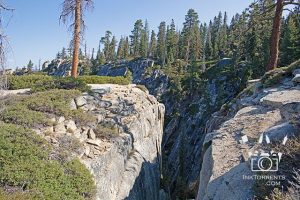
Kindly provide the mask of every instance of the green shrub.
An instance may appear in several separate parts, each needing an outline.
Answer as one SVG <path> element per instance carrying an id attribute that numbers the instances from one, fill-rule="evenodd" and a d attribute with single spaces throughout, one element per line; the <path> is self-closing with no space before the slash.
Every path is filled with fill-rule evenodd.
<path id="1" fill-rule="evenodd" d="M 32 91 L 34 92 L 45 91 L 53 89 L 57 89 L 74 90 L 74 89 L 78 90 L 82 92 L 86 92 L 90 90 L 90 88 L 85 82 L 80 79 L 71 77 L 63 78 L 64 77 L 60 77 L 58 78 L 54 78 L 50 80 L 41 80 L 36 82 L 32 87 Z"/>
<path id="2" fill-rule="evenodd" d="M 94 182 L 92 176 L 86 168 L 76 159 L 66 163 L 61 163 L 55 160 L 51 160 L 49 156 L 51 152 L 51 148 L 46 141 L 31 131 L 15 125 L 1 123 L 0 136 L 0 186 L 5 186 L 18 187 L 25 191 L 34 191 L 44 197 L 42 199 L 87 199 L 92 198 L 94 194 Z M 0 194 L 0 199 L 5 197 L 2 191 Z M 41 199 L 42 198 L 32 198 L 33 199 Z"/>
<path id="3" fill-rule="evenodd" d="M 71 110 L 69 105 L 71 100 L 81 95 L 81 92 L 76 90 L 60 90 L 56 89 L 50 91 L 34 93 L 28 96 L 13 96 L 6 100 L 4 108 L 0 113 L 0 120 L 10 123 L 21 125 L 27 127 L 35 127 L 41 125 L 50 125 L 49 123 L 48 116 L 51 115 L 63 116 L 67 118 L 73 118 L 78 124 L 87 125 L 95 122 L 95 118 L 88 113 L 83 112 L 79 110 Z"/>
<path id="4" fill-rule="evenodd" d="M 37 82 L 42 81 L 48 81 L 53 80 L 53 77 L 49 76 L 41 75 L 28 75 L 18 76 L 10 75 L 12 76 L 8 76 L 8 85 L 10 90 L 23 89 L 28 88 L 32 88 Z"/>
<path id="5" fill-rule="evenodd" d="M 91 125 L 96 123 L 96 117 L 89 113 L 84 112 L 81 110 L 72 110 L 69 116 L 71 118 L 78 124 L 83 125 Z"/>
<path id="6" fill-rule="evenodd" d="M 42 199 L 42 197 L 35 193 L 30 191 L 21 191 L 20 192 L 21 188 L 15 188 L 14 186 L 13 190 L 14 189 L 13 191 L 9 190 L 9 191 L 2 190 L 0 187 L 0 200 L 27 200 L 38 199 Z"/>
<path id="7" fill-rule="evenodd" d="M 44 125 L 48 123 L 48 119 L 47 118 L 43 113 L 35 111 L 30 110 L 24 106 L 20 104 L 16 104 L 16 105 L 9 106 L 1 112 L 0 113 L 0 120 L 4 121 L 4 122 L 16 124 L 21 125 L 27 127 L 35 127 L 39 125 Z"/>
<path id="8" fill-rule="evenodd" d="M 125 77 L 121 76 L 116 77 L 102 76 L 80 76 L 76 78 L 70 77 L 56 77 L 39 74 L 35 74 L 19 76 L 12 75 L 8 77 L 8 81 L 9 89 L 12 90 L 20 89 L 31 88 L 33 92 L 46 91 L 52 89 L 64 89 L 68 90 L 72 89 L 76 89 L 83 92 L 86 92 L 90 90 L 90 87 L 86 84 L 114 84 L 127 85 L 131 83 L 132 79 L 132 73 L 129 71 Z"/>
<path id="9" fill-rule="evenodd" d="M 131 83 L 130 76 L 128 77 L 118 76 L 118 77 L 100 76 L 79 76 L 77 79 L 84 82 L 84 83 L 89 84 L 112 84 L 127 85 Z"/>
<path id="10" fill-rule="evenodd" d="M 109 137 L 118 136 L 119 134 L 118 129 L 112 125 L 110 124 L 104 123 L 100 123 L 102 124 L 97 125 L 96 129 L 94 131 L 96 135 L 96 137 L 100 138 L 103 137 Z"/>
<path id="11" fill-rule="evenodd" d="M 60 116 L 65 116 L 67 117 L 71 115 L 71 111 L 69 105 L 72 99 L 73 99 L 81 95 L 81 92 L 80 92 L 76 90 L 61 90 L 55 89 L 50 91 L 34 93 L 21 102 L 22 104 L 27 106 L 29 108 L 28 109 L 45 113 L 49 113 L 54 114 Z"/>

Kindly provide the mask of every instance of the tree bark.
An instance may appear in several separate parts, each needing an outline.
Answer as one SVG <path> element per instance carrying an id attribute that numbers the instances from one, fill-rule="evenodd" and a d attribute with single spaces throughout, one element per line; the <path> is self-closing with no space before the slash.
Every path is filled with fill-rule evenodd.
<path id="1" fill-rule="evenodd" d="M 81 23 L 81 0 L 76 0 L 75 15 L 75 20 L 74 37 L 74 47 L 73 54 L 72 67 L 71 76 L 75 78 L 77 77 L 78 73 L 77 74 L 78 68 L 78 62 L 80 42 Z"/>
<path id="2" fill-rule="evenodd" d="M 281 22 L 282 15 L 283 11 L 284 4 L 284 0 L 277 0 L 276 7 L 275 16 L 273 20 L 273 24 L 272 31 L 270 49 L 270 53 L 269 62 L 267 68 L 267 72 L 276 68 L 278 63 L 279 45 L 280 36 Z"/>

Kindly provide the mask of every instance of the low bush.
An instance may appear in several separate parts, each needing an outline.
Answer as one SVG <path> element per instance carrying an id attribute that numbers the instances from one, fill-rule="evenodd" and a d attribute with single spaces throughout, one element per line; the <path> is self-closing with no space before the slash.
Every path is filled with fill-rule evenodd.
<path id="1" fill-rule="evenodd" d="M 43 199 L 42 196 L 40 196 L 31 191 L 21 191 L 21 188 L 11 187 L 14 189 L 7 189 L 7 191 L 0 188 L 0 200 L 26 200 L 39 199 Z"/>
<path id="2" fill-rule="evenodd" d="M 69 105 L 71 100 L 81 95 L 81 92 L 76 90 L 60 90 L 56 89 L 54 90 L 34 93 L 28 96 L 11 96 L 10 99 L 6 99 L 4 107 L 0 111 L 0 120 L 5 122 L 10 123 L 21 125 L 27 127 L 34 127 L 42 125 L 50 125 L 48 119 L 50 115 L 64 116 L 66 118 L 73 118 L 78 124 L 87 125 L 95 122 L 95 119 L 88 113 L 83 112 L 79 110 L 71 110 Z"/>
<path id="3" fill-rule="evenodd" d="M 131 83 L 130 78 L 131 77 L 116 76 L 118 77 L 101 76 L 79 76 L 77 79 L 84 82 L 84 83 L 89 84 L 112 84 L 127 85 Z"/>
<path id="4" fill-rule="evenodd" d="M 44 75 L 39 75 L 35 74 L 33 75 L 29 75 L 17 76 L 13 76 L 15 75 L 8 76 L 8 85 L 10 90 L 23 89 L 28 88 L 32 88 L 37 82 L 42 81 L 48 81 L 53 80 L 53 77 Z"/>
<path id="5" fill-rule="evenodd" d="M 298 60 L 288 65 L 290 66 L 285 67 L 277 68 L 273 70 L 266 73 L 262 78 L 262 83 L 264 87 L 269 87 L 273 85 L 277 84 L 284 78 L 292 75 L 293 71 L 297 68 L 299 68 L 300 64 L 300 60 Z"/>
<path id="6" fill-rule="evenodd" d="M 92 176 L 86 168 L 76 158 L 66 163 L 61 163 L 55 160 L 50 159 L 51 148 L 46 141 L 34 133 L 30 130 L 14 125 L 1 123 L 0 136 L 0 187 L 13 187 L 20 188 L 22 192 L 33 191 L 43 197 L 43 198 L 32 196 L 28 197 L 28 199 L 91 199 L 94 195 L 94 190 L 95 188 Z M 19 195 L 23 197 L 19 199 L 26 199 L 22 193 L 18 192 L 15 194 L 6 194 L 3 190 L 0 193 L 0 199 L 5 199 L 7 196 L 10 199 L 18 199 Z"/>
<path id="7" fill-rule="evenodd" d="M 47 118 L 43 113 L 35 111 L 29 110 L 27 107 L 20 104 L 9 106 L 1 112 L 0 113 L 0 120 L 1 120 L 5 122 L 10 123 L 21 125 L 27 127 L 35 127 L 40 125 L 44 125 L 48 123 L 48 119 Z"/>
<path id="8" fill-rule="evenodd" d="M 100 138 L 103 137 L 109 137 L 118 136 L 119 134 L 118 129 L 112 125 L 104 123 L 97 125 L 96 129 L 94 131 L 96 135 L 96 137 Z"/>
<path id="9" fill-rule="evenodd" d="M 45 91 L 53 89 L 57 89 L 72 90 L 76 89 L 82 92 L 88 92 L 90 89 L 90 87 L 82 80 L 78 78 L 74 79 L 76 78 L 69 77 L 65 78 L 59 77 L 61 78 L 55 78 L 48 80 L 42 80 L 38 81 L 31 87 L 33 92 Z"/>
<path id="10" fill-rule="evenodd" d="M 68 90 L 72 89 L 76 89 L 82 92 L 86 92 L 90 90 L 90 87 L 86 84 L 113 84 L 126 85 L 131 83 L 132 75 L 130 71 L 125 77 L 121 76 L 116 77 L 102 76 L 80 76 L 76 78 L 70 77 L 56 77 L 39 74 L 33 74 L 29 75 L 17 76 L 12 75 L 8 77 L 8 81 L 9 89 L 12 90 L 20 89 L 31 88 L 33 92 L 46 91 L 52 89 L 64 89 Z"/>

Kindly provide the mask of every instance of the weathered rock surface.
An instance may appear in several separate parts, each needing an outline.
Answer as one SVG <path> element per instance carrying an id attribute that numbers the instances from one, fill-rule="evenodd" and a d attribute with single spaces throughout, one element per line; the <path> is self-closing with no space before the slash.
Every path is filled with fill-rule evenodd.
<path id="1" fill-rule="evenodd" d="M 92 112 L 105 113 L 103 117 L 106 124 L 110 123 L 114 127 L 118 130 L 119 134 L 107 140 L 107 137 L 100 138 L 100 144 L 95 145 L 103 148 L 102 142 L 105 142 L 111 147 L 101 152 L 94 151 L 95 157 L 89 158 L 91 147 L 85 150 L 90 152 L 81 159 L 91 171 L 95 178 L 97 187 L 97 199 L 147 199 L 151 200 L 159 199 L 160 181 L 161 145 L 163 129 L 164 111 L 164 106 L 156 101 L 156 99 L 137 88 L 133 85 L 126 86 L 110 85 L 92 85 L 92 89 L 98 91 L 108 91 L 104 94 L 95 93 L 94 98 L 86 98 L 88 103 L 94 102 L 96 109 Z M 94 131 L 88 130 L 88 137 L 92 139 L 99 136 L 95 135 Z M 109 106 L 102 106 L 101 101 L 109 102 Z"/>
<path id="2" fill-rule="evenodd" d="M 72 75 L 71 74 L 72 61 L 69 59 L 63 59 L 59 58 L 61 59 L 55 59 L 50 62 L 48 61 L 43 64 L 43 71 L 47 72 L 49 74 L 47 75 L 58 76 L 64 77 Z M 78 68 L 79 75 L 83 75 L 84 73 L 84 69 L 81 67 Z M 82 64 L 89 64 L 87 60 L 79 60 L 79 63 Z"/>
<path id="3" fill-rule="evenodd" d="M 14 95 L 19 94 L 28 94 L 30 92 L 30 88 L 26 89 L 12 90 L 0 90 L 0 96 Z"/>
<path id="4" fill-rule="evenodd" d="M 292 81 L 298 83 L 300 83 L 300 74 L 297 74 L 293 79 Z"/>
<path id="5" fill-rule="evenodd" d="M 254 184 L 254 180 L 244 180 L 243 175 L 249 176 L 254 173 L 250 167 L 250 153 L 263 149 L 258 142 L 261 135 L 268 136 L 271 142 L 281 142 L 285 136 L 292 138 L 295 134 L 299 134 L 299 127 L 291 122 L 294 117 L 299 117 L 300 109 L 300 90 L 299 86 L 293 84 L 290 77 L 288 85 L 285 79 L 285 84 L 281 84 L 264 90 L 259 90 L 250 96 L 245 94 L 240 97 L 236 102 L 231 105 L 230 109 L 223 107 L 222 111 L 216 112 L 208 123 L 206 128 L 208 131 L 204 141 L 201 155 L 203 157 L 200 175 L 200 181 L 197 200 L 207 200 L 211 199 L 218 200 L 246 199 L 250 199 L 254 197 L 252 188 Z M 247 135 L 248 142 L 241 140 Z M 262 145 L 266 145 L 265 140 Z"/>

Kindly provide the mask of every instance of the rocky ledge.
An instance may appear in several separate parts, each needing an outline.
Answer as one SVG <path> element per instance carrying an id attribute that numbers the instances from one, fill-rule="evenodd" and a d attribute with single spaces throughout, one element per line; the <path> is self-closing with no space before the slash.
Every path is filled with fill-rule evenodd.
<path id="1" fill-rule="evenodd" d="M 207 132 L 203 146 L 202 153 L 202 166 L 200 174 L 200 182 L 197 199 L 199 200 L 218 199 L 226 200 L 237 199 L 252 199 L 254 195 L 253 192 L 254 180 L 246 180 L 242 177 L 253 175 L 251 169 L 250 154 L 260 149 L 258 142 L 260 137 L 263 136 L 263 144 L 265 145 L 267 135 L 271 142 L 282 142 L 285 136 L 290 139 L 300 132 L 298 124 L 293 122 L 299 118 L 300 108 L 300 85 L 295 72 L 295 77 L 282 80 L 280 84 L 269 88 L 254 87 L 253 95 L 245 93 L 238 98 L 229 106 L 223 106 L 222 110 L 214 114 L 210 121 L 207 123 L 206 130 Z"/>
<path id="2" fill-rule="evenodd" d="M 118 85 L 105 84 L 103 85 L 91 85 L 93 93 L 85 93 L 81 96 L 73 100 L 70 104 L 71 109 L 77 109 L 91 114 L 95 119 L 95 123 L 90 125 L 82 126 L 78 125 L 72 120 L 67 120 L 63 117 L 53 118 L 54 125 L 43 129 L 35 130 L 40 134 L 44 135 L 46 139 L 55 146 L 63 146 L 66 140 L 63 140 L 66 136 L 74 138 L 80 143 L 80 148 L 75 152 L 80 159 L 92 173 L 95 179 L 97 192 L 96 199 L 100 200 L 107 199 L 113 200 L 122 199 L 149 199 L 153 200 L 161 198 L 160 191 L 161 157 L 161 142 L 163 133 L 164 113 L 165 110 L 164 105 L 159 103 L 155 98 L 146 91 L 141 90 L 135 85 L 122 86 Z"/>

